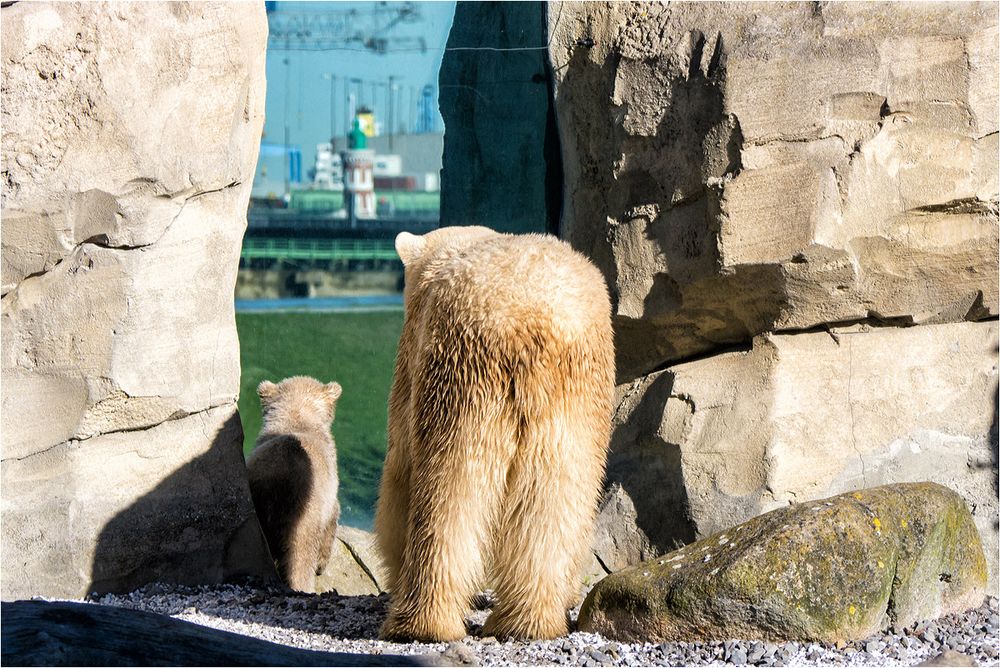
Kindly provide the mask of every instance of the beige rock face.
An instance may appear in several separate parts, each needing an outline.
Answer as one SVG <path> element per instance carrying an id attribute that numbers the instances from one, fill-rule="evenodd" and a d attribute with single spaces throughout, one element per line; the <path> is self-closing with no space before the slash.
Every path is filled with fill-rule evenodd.
<path id="1" fill-rule="evenodd" d="M 997 326 L 995 322 L 932 325 L 904 328 L 855 326 L 814 333 L 761 335 L 749 349 L 676 365 L 619 388 L 617 421 L 607 473 L 617 493 L 614 505 L 605 501 L 597 534 L 621 537 L 615 544 L 596 542 L 595 552 L 612 570 L 731 527 L 763 512 L 793 503 L 893 482 L 935 481 L 959 492 L 968 501 L 994 570 L 997 538 L 996 442 L 988 436 L 996 424 Z M 625 503 L 632 511 L 624 514 L 614 509 Z"/>
<path id="2" fill-rule="evenodd" d="M 616 570 L 782 505 L 882 483 L 934 480 L 959 491 L 974 510 L 995 586 L 997 570 L 996 318 L 998 311 L 998 7 L 990 3 L 551 3 L 548 10 L 549 43 L 565 180 L 561 234 L 602 268 L 614 298 L 619 399 L 608 478 L 594 542 L 594 554 L 604 571 Z"/>
<path id="3" fill-rule="evenodd" d="M 246 209 L 263 120 L 266 20 L 261 6 L 179 2 L 175 3 L 18 3 L 3 9 L 2 355 L 4 596 L 79 595 L 93 589 L 122 589 L 149 579 L 208 582 L 241 573 L 267 573 L 269 566 L 249 497 L 241 455 L 242 431 L 234 408 L 239 385 L 239 351 L 232 300 Z"/>
<path id="4" fill-rule="evenodd" d="M 997 6 L 989 3 L 900 5 L 705 3 L 554 3 L 548 11 L 566 184 L 562 234 L 601 264 L 615 296 L 620 381 L 628 382 L 670 362 L 744 341 L 761 332 L 804 329 L 831 322 L 867 319 L 928 323 L 983 319 L 997 314 Z"/>

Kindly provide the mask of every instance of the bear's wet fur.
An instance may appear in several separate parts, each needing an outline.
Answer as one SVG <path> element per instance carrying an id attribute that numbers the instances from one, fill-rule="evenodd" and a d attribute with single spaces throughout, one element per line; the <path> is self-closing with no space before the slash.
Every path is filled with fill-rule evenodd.
<path id="1" fill-rule="evenodd" d="M 480 227 L 448 227 L 420 236 L 401 233 L 395 243 L 405 268 L 405 314 L 389 407 L 389 440 L 376 516 L 376 533 L 388 573 L 392 606 L 382 630 L 383 638 L 447 641 L 465 637 L 464 614 L 479 587 L 492 586 L 499 600 L 482 631 L 487 636 L 547 639 L 567 633 L 567 609 L 577 601 L 581 570 L 589 551 L 609 441 L 614 381 L 614 358 L 610 302 L 601 272 L 567 244 L 551 236 L 502 234 Z"/>

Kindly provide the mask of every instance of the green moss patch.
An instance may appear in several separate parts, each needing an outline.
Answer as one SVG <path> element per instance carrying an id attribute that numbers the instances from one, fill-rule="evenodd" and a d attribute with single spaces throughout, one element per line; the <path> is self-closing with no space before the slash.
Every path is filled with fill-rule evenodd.
<path id="1" fill-rule="evenodd" d="M 746 638 L 818 640 L 831 642 L 864 638 L 894 623 L 902 625 L 974 607 L 982 601 L 987 575 L 984 552 L 970 513 L 961 496 L 934 482 L 890 485 L 778 509 L 666 555 L 608 576 L 593 589 L 580 611 L 580 629 L 630 641 Z"/>

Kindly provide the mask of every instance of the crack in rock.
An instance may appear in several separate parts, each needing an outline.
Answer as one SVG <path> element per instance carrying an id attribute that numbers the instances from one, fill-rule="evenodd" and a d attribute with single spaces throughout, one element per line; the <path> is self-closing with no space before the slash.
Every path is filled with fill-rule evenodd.
<path id="1" fill-rule="evenodd" d="M 177 212 L 157 237 L 152 242 L 141 244 L 119 244 L 111 242 L 107 233 L 99 233 L 74 244 L 49 268 L 33 272 L 25 276 L 9 289 L 0 295 L 4 300 L 11 294 L 16 292 L 27 281 L 39 278 L 53 271 L 78 250 L 89 245 L 113 251 L 126 251 L 141 250 L 155 245 L 163 239 L 183 213 L 188 203 L 198 198 L 223 191 L 232 188 L 241 186 L 242 182 L 237 180 L 220 187 L 207 190 L 198 191 L 184 197 Z M 158 195 L 172 200 L 176 195 Z"/>
<path id="2" fill-rule="evenodd" d="M 101 432 L 79 438 L 72 438 L 25 455 L 0 459 L 0 463 L 11 461 L 21 461 L 41 455 L 59 447 L 74 444 L 79 444 L 100 436 L 151 430 L 164 424 L 194 416 L 203 416 L 210 411 L 227 406 L 236 406 L 236 401 L 228 401 L 223 403 L 216 404 L 196 411 L 185 411 L 180 408 L 165 419 L 150 425 L 128 427 Z"/>

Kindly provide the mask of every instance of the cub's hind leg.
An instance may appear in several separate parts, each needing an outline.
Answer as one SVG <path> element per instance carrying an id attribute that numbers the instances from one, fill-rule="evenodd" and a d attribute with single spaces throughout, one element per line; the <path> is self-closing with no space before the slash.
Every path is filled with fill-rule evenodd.
<path id="1" fill-rule="evenodd" d="M 293 529 L 289 538 L 284 565 L 287 585 L 298 592 L 315 593 L 316 575 L 320 570 L 319 561 L 325 529 L 320 524 L 317 517 L 309 515 L 307 510 L 307 515 L 300 520 Z"/>
<path id="2" fill-rule="evenodd" d="M 329 561 L 335 543 L 339 519 L 339 505 L 332 518 L 326 524 L 319 550 L 316 568 L 316 575 L 320 575 L 326 567 Z"/>

